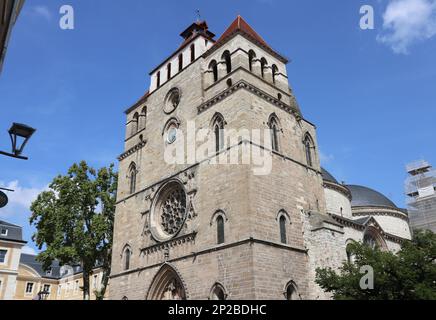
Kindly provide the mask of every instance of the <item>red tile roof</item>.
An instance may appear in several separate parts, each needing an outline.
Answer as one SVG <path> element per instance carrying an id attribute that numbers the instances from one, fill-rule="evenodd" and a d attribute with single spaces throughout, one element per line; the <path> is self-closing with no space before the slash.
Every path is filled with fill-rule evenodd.
<path id="1" fill-rule="evenodd" d="M 246 34 L 257 41 L 264 46 L 267 47 L 272 50 L 271 48 L 266 42 L 248 23 L 239 15 L 237 17 L 217 41 L 218 44 L 221 40 L 222 41 L 236 32 L 240 31 Z"/>

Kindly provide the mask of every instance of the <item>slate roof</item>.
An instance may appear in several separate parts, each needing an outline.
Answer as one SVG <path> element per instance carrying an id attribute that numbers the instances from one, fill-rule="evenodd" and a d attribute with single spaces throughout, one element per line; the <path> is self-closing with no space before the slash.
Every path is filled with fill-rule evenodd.
<path id="1" fill-rule="evenodd" d="M 15 242 L 28 243 L 22 239 L 22 228 L 19 226 L 0 220 L 0 240 L 13 241 Z M 6 235 L 2 235 L 2 231 L 3 231 L 6 230 Z"/>
<path id="2" fill-rule="evenodd" d="M 353 207 L 362 206 L 377 206 L 388 207 L 398 209 L 396 205 L 388 198 L 384 195 L 379 192 L 367 187 L 358 185 L 347 185 L 346 187 L 349 189 L 352 195 L 352 200 L 351 204 Z"/>

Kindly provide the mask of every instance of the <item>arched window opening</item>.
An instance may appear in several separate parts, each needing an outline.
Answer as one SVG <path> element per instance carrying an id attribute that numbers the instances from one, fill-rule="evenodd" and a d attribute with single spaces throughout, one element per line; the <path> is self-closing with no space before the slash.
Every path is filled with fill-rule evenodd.
<path id="1" fill-rule="evenodd" d="M 126 248 L 124 252 L 124 270 L 129 270 L 130 268 L 131 251 L 130 248 Z"/>
<path id="2" fill-rule="evenodd" d="M 363 243 L 373 249 L 374 249 L 380 246 L 375 236 L 371 233 L 367 233 L 364 235 L 363 242 Z"/>
<path id="3" fill-rule="evenodd" d="M 130 166 L 129 171 L 129 180 L 130 178 L 129 185 L 129 193 L 131 194 L 135 193 L 136 189 L 136 185 L 137 173 L 136 166 L 133 162 Z"/>
<path id="4" fill-rule="evenodd" d="M 179 73 L 183 68 L 183 55 L 181 52 L 178 57 L 178 59 Z"/>
<path id="5" fill-rule="evenodd" d="M 276 76 L 278 73 L 278 68 L 274 63 L 272 66 L 272 76 L 273 82 L 275 85 L 276 81 Z"/>
<path id="6" fill-rule="evenodd" d="M 294 283 L 292 282 L 287 285 L 285 293 L 286 300 L 297 300 L 299 299 L 299 295 L 296 287 Z"/>
<path id="7" fill-rule="evenodd" d="M 212 60 L 209 66 L 209 70 L 212 71 L 213 77 L 213 82 L 219 81 L 218 80 L 218 66 L 216 61 L 214 60 Z"/>
<path id="8" fill-rule="evenodd" d="M 193 43 L 190 47 L 191 61 L 192 63 L 195 59 L 195 46 Z"/>
<path id="9" fill-rule="evenodd" d="M 265 75 L 265 70 L 267 66 L 267 60 L 264 58 L 262 58 L 261 61 L 261 75 L 263 79 Z"/>
<path id="10" fill-rule="evenodd" d="M 145 129 L 146 128 L 147 116 L 147 108 L 146 106 L 144 107 L 143 108 L 141 112 L 141 126 L 140 124 L 141 129 Z"/>
<path id="11" fill-rule="evenodd" d="M 370 226 L 365 230 L 363 238 L 363 243 L 373 249 L 387 250 L 387 245 L 379 231 L 375 227 L 371 226 Z"/>
<path id="12" fill-rule="evenodd" d="M 161 83 L 160 72 L 159 70 L 157 73 L 157 88 L 159 88 Z"/>
<path id="13" fill-rule="evenodd" d="M 224 288 L 219 284 L 215 284 L 212 289 L 210 297 L 210 300 L 226 300 L 227 295 L 226 294 Z"/>
<path id="14" fill-rule="evenodd" d="M 349 263 L 354 263 L 354 255 L 351 249 L 351 247 L 352 243 L 350 242 L 346 245 L 346 249 L 347 261 Z"/>
<path id="15" fill-rule="evenodd" d="M 283 215 L 282 215 L 279 220 L 280 230 L 280 235 L 281 243 L 285 244 L 287 243 L 286 226 L 286 217 Z"/>
<path id="16" fill-rule="evenodd" d="M 278 123 L 275 117 L 271 117 L 271 118 L 268 125 L 270 130 L 271 138 L 271 144 L 272 150 L 278 152 L 279 150 L 279 145 L 278 136 L 279 128 Z"/>
<path id="17" fill-rule="evenodd" d="M 253 66 L 254 60 L 256 57 L 255 51 L 251 50 L 249 52 L 249 70 L 252 71 L 253 71 Z"/>
<path id="18" fill-rule="evenodd" d="M 137 134 L 138 130 L 139 114 L 137 113 L 135 113 L 132 120 L 131 125 L 131 135 Z"/>
<path id="19" fill-rule="evenodd" d="M 225 242 L 224 225 L 224 219 L 222 216 L 218 216 L 216 220 L 217 228 L 217 243 L 220 244 L 224 243 Z"/>
<path id="20" fill-rule="evenodd" d="M 167 80 L 171 79 L 171 63 L 168 63 L 167 68 Z"/>
<path id="21" fill-rule="evenodd" d="M 227 50 L 223 53 L 222 58 L 225 62 L 227 74 L 231 72 L 232 70 L 231 56 L 229 50 L 228 52 Z"/>
<path id="22" fill-rule="evenodd" d="M 306 158 L 307 165 L 312 167 L 313 165 L 312 149 L 314 148 L 312 140 L 309 135 L 306 135 L 305 139 L 304 140 L 304 146 L 305 150 Z"/>
<path id="23" fill-rule="evenodd" d="M 219 114 L 217 114 L 213 122 L 213 129 L 215 140 L 216 153 L 217 152 L 218 152 L 224 148 L 224 130 L 225 122 L 223 117 Z"/>
<path id="24" fill-rule="evenodd" d="M 187 300 L 186 292 L 185 288 L 179 274 L 178 274 L 174 268 L 167 264 L 165 264 L 158 272 L 155 276 L 149 289 L 147 296 L 147 300 Z"/>

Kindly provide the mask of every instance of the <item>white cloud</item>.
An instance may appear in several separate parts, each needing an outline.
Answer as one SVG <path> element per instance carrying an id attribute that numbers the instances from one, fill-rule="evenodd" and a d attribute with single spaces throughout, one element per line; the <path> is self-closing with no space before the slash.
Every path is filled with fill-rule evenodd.
<path id="1" fill-rule="evenodd" d="M 41 17 L 48 21 L 51 21 L 52 17 L 52 15 L 50 11 L 47 6 L 39 5 L 30 8 L 30 12 L 33 16 L 40 17 Z"/>
<path id="2" fill-rule="evenodd" d="M 25 215 L 27 217 L 30 213 L 30 207 L 31 203 L 35 200 L 40 193 L 47 189 L 47 186 L 40 188 L 30 188 L 22 187 L 18 181 L 12 181 L 6 184 L 5 184 L 0 181 L 0 185 L 5 187 L 5 188 L 14 190 L 14 192 L 6 192 L 9 199 L 8 205 L 4 208 L 0 209 L 0 218 L 8 217 L 21 216 Z"/>
<path id="3" fill-rule="evenodd" d="M 28 246 L 24 246 L 22 249 L 22 253 L 25 254 L 33 255 L 37 255 L 37 252 L 32 248 Z"/>
<path id="4" fill-rule="evenodd" d="M 377 36 L 377 41 L 390 46 L 395 53 L 408 54 L 410 46 L 417 42 L 423 41 L 431 38 L 436 35 L 436 0 L 390 0 L 383 15 L 383 32 Z"/>
<path id="5" fill-rule="evenodd" d="M 331 154 L 326 154 L 320 150 L 319 153 L 320 161 L 322 165 L 324 165 L 334 160 L 334 156 Z"/>

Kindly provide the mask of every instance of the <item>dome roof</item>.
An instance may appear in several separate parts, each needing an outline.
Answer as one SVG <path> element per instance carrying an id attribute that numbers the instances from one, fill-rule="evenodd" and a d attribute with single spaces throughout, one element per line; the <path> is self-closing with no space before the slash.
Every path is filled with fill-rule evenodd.
<path id="1" fill-rule="evenodd" d="M 351 203 L 352 207 L 363 206 L 378 206 L 389 207 L 397 209 L 397 206 L 389 199 L 381 193 L 367 187 L 356 185 L 347 185 L 346 187 L 350 190 L 352 197 Z"/>
<path id="2" fill-rule="evenodd" d="M 332 182 L 338 184 L 339 184 L 338 182 L 328 171 L 321 167 L 322 177 L 324 181 L 327 181 Z"/>

